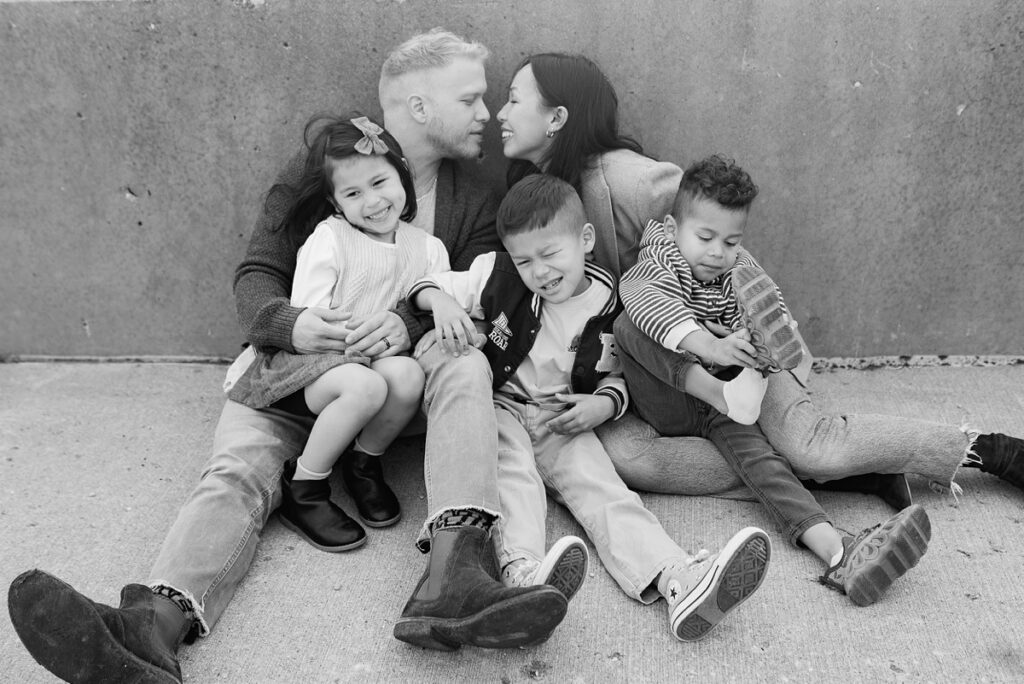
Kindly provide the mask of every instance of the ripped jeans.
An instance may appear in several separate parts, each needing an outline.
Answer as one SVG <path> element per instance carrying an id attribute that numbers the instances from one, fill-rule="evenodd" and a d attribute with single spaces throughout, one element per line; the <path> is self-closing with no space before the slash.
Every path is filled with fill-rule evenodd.
<path id="1" fill-rule="evenodd" d="M 937 490 L 954 489 L 953 479 L 977 434 L 957 426 L 894 416 L 870 414 L 825 414 L 816 405 L 791 371 L 771 374 L 758 425 L 773 447 L 788 461 L 798 478 L 828 481 L 865 473 L 913 473 L 926 477 Z M 665 436 L 631 412 L 621 419 L 598 427 L 596 431 L 624 480 L 632 488 L 654 492 L 693 495 L 735 494 L 742 482 L 708 440 L 696 437 Z M 616 335 L 630 336 L 643 365 L 657 377 L 671 384 L 678 371 L 675 355 L 644 335 L 629 322 L 629 326 L 617 326 Z"/>

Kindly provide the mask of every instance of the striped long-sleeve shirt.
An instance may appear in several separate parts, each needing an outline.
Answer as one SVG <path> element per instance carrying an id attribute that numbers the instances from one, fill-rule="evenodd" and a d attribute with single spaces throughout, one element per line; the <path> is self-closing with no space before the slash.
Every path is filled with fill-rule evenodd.
<path id="1" fill-rule="evenodd" d="M 696 279 L 671 234 L 667 232 L 663 223 L 653 220 L 648 223 L 643 236 L 637 263 L 623 275 L 620 284 L 620 296 L 627 312 L 636 326 L 648 336 L 666 348 L 676 351 L 681 340 L 700 327 L 699 322 L 712 321 L 733 328 L 740 319 L 731 277 L 732 269 L 705 284 Z M 752 256 L 741 247 L 735 265 L 758 265 Z"/>

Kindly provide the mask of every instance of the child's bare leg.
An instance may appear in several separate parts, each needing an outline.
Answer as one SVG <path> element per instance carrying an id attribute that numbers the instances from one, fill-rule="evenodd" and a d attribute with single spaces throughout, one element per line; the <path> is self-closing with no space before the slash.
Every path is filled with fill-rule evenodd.
<path id="1" fill-rule="evenodd" d="M 387 397 L 387 385 L 381 376 L 369 368 L 358 364 L 347 364 L 331 368 L 305 388 L 304 395 L 310 410 L 318 416 L 299 460 L 294 480 L 313 479 L 316 474 L 325 478 L 345 448 L 365 425 L 380 411 Z"/>
<path id="2" fill-rule="evenodd" d="M 760 413 L 761 402 L 767 389 L 767 380 L 760 371 L 744 368 L 739 375 L 730 381 L 723 381 L 715 377 L 698 364 L 694 363 L 689 367 L 684 378 L 684 388 L 687 393 L 707 403 L 737 423 L 751 425 L 755 423 Z"/>
<path id="3" fill-rule="evenodd" d="M 286 464 L 282 480 L 282 502 L 278 512 L 284 525 L 321 550 L 332 552 L 346 551 L 361 546 L 367 538 L 364 529 L 331 500 L 331 489 L 328 479 L 331 469 L 346 446 L 360 429 L 378 412 L 386 397 L 386 383 L 376 372 L 362 365 L 346 364 L 329 370 L 304 389 L 304 396 L 309 409 L 318 415 L 305 448 L 294 466 L 290 463 Z"/>
<path id="4" fill-rule="evenodd" d="M 379 410 L 364 427 L 352 448 L 343 458 L 341 465 L 343 481 L 354 500 L 363 522 L 371 527 L 385 527 L 398 522 L 401 517 L 401 508 L 397 498 L 384 479 L 380 457 L 414 415 L 420 406 L 425 380 L 424 372 L 418 362 L 409 357 L 397 356 L 377 360 L 371 367 L 383 380 L 387 389 L 386 398 Z"/>
<path id="5" fill-rule="evenodd" d="M 385 380 L 387 391 L 387 397 L 376 414 L 363 428 L 357 442 L 367 454 L 381 454 L 405 427 L 420 408 L 425 382 L 425 376 L 420 364 L 409 356 L 396 356 L 381 359 L 373 363 L 371 368 Z"/>
<path id="6" fill-rule="evenodd" d="M 809 528 L 799 537 L 799 541 L 824 562 L 827 568 L 837 564 L 842 558 L 844 548 L 842 537 L 831 523 L 823 522 Z"/>

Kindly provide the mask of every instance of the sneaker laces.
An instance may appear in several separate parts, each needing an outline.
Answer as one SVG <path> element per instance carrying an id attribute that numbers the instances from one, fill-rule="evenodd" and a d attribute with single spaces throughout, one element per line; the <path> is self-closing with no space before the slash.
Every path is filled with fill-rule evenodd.
<path id="1" fill-rule="evenodd" d="M 525 559 L 517 559 L 507 564 L 503 569 L 501 574 L 503 584 L 510 587 L 526 587 L 531 586 L 536 572 L 540 565 L 538 562 Z"/>

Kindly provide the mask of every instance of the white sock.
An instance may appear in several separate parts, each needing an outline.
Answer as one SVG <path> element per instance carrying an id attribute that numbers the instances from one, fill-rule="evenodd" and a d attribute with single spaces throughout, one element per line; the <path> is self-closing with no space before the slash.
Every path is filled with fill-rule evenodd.
<path id="1" fill-rule="evenodd" d="M 378 457 L 383 455 L 385 451 L 375 452 L 371 451 L 363 446 L 360 441 L 358 437 L 354 440 L 353 450 L 361 452 L 371 456 L 376 456 Z"/>
<path id="2" fill-rule="evenodd" d="M 333 469 L 328 469 L 327 471 L 322 473 L 310 470 L 303 465 L 301 457 L 296 461 L 296 470 L 292 480 L 325 480 L 331 473 Z"/>
<path id="3" fill-rule="evenodd" d="M 723 394 L 728 410 L 726 415 L 735 422 L 746 425 L 753 425 L 760 415 L 761 403 L 767 388 L 768 379 L 755 369 L 744 368 L 737 377 L 723 385 Z"/>

